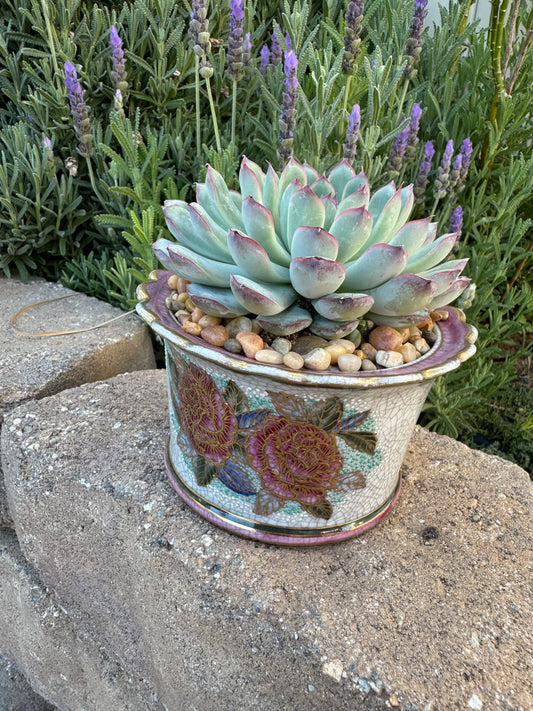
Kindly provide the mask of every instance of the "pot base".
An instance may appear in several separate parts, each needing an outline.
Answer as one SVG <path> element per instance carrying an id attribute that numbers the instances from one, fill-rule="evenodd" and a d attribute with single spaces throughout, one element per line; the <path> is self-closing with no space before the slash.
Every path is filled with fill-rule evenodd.
<path id="1" fill-rule="evenodd" d="M 375 526 L 390 513 L 400 494 L 401 482 L 400 475 L 390 496 L 379 508 L 362 517 L 344 524 L 320 528 L 315 526 L 313 529 L 280 527 L 264 524 L 241 517 L 225 510 L 208 501 L 192 490 L 183 480 L 171 460 L 168 445 L 165 454 L 165 463 L 168 476 L 174 488 L 185 503 L 198 514 L 211 523 L 235 535 L 269 544 L 294 547 L 323 545 L 342 541 L 361 534 Z"/>

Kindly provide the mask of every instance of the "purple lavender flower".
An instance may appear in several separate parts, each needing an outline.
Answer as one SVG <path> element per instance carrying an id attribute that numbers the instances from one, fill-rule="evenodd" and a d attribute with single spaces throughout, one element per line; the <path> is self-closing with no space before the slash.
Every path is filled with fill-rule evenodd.
<path id="1" fill-rule="evenodd" d="M 290 51 L 292 48 L 292 42 L 289 33 L 286 33 L 285 38 L 285 42 L 287 47 L 287 51 Z"/>
<path id="2" fill-rule="evenodd" d="M 64 67 L 65 73 L 65 83 L 76 133 L 79 142 L 78 151 L 85 156 L 90 156 L 94 151 L 93 140 L 91 126 L 88 114 L 88 109 L 83 96 L 83 91 L 78 79 L 75 67 L 70 62 L 66 62 Z"/>
<path id="3" fill-rule="evenodd" d="M 266 77 L 268 69 L 270 65 L 270 52 L 266 43 L 262 48 L 260 54 L 261 58 L 260 67 L 260 71 L 263 77 Z"/>
<path id="4" fill-rule="evenodd" d="M 414 187 L 414 194 L 415 198 L 421 200 L 424 198 L 428 180 L 429 173 L 431 169 L 432 160 L 435 153 L 434 147 L 431 141 L 428 141 L 425 145 L 422 160 Z"/>
<path id="5" fill-rule="evenodd" d="M 424 23 L 428 10 L 427 5 L 429 0 L 415 0 L 415 5 L 414 12 L 404 53 L 404 57 L 408 60 L 404 72 L 404 76 L 409 79 L 413 79 L 416 76 L 417 70 L 414 66 L 418 63 L 421 51 L 422 39 L 421 40 L 424 27 Z"/>
<path id="6" fill-rule="evenodd" d="M 388 169 L 390 173 L 399 173 L 401 170 L 406 149 L 409 132 L 409 126 L 406 126 L 396 137 L 389 160 Z"/>
<path id="7" fill-rule="evenodd" d="M 285 87 L 283 94 L 282 109 L 279 121 L 279 142 L 278 155 L 284 163 L 291 157 L 293 150 L 294 134 L 296 111 L 296 105 L 298 97 L 298 85 L 297 74 L 298 60 L 293 50 L 289 50 L 285 55 L 284 69 L 285 77 L 284 83 Z"/>
<path id="8" fill-rule="evenodd" d="M 252 51 L 251 36 L 251 32 L 246 33 L 243 45 L 243 68 L 246 77 L 246 81 L 250 81 L 252 69 L 252 60 L 251 55 Z"/>
<path id="9" fill-rule="evenodd" d="M 414 159 L 416 152 L 416 148 L 419 142 L 418 135 L 420 119 L 422 114 L 422 110 L 418 103 L 414 103 L 412 111 L 408 131 L 405 153 L 405 160 L 410 161 Z"/>
<path id="10" fill-rule="evenodd" d="M 270 56 L 271 64 L 276 67 L 282 60 L 283 55 L 280 43 L 277 36 L 276 32 L 272 32 L 272 38 Z M 278 23 L 275 28 L 280 32 L 281 30 Z"/>
<path id="11" fill-rule="evenodd" d="M 358 104 L 355 104 L 351 110 L 349 119 L 345 142 L 343 147 L 344 149 L 343 157 L 350 163 L 352 163 L 357 153 L 356 147 L 359 135 L 360 123 L 360 108 Z"/>
<path id="12" fill-rule="evenodd" d="M 51 151 L 53 150 L 52 145 L 52 143 L 49 137 L 45 137 L 43 140 L 43 143 L 44 147 L 47 151 Z"/>
<path id="13" fill-rule="evenodd" d="M 458 192 L 464 188 L 467 175 L 473 151 L 471 139 L 468 136 L 463 142 L 460 149 L 460 153 L 462 157 L 462 162 L 460 174 L 458 183 L 456 187 Z"/>
<path id="14" fill-rule="evenodd" d="M 110 37 L 111 52 L 113 68 L 111 74 L 115 90 L 120 90 L 123 102 L 127 99 L 127 91 L 128 87 L 127 78 L 127 73 L 125 67 L 124 53 L 122 47 L 122 41 L 115 26 L 111 26 Z"/>
<path id="15" fill-rule="evenodd" d="M 204 78 L 212 77 L 213 69 L 207 57 L 211 51 L 210 33 L 208 29 L 209 21 L 207 17 L 207 11 L 206 0 L 193 0 L 189 28 L 189 35 L 193 42 L 193 51 L 200 60 L 199 73 Z"/>
<path id="16" fill-rule="evenodd" d="M 434 185 L 434 190 L 435 198 L 442 198 L 449 192 L 450 184 L 450 170 L 454 147 L 453 140 L 449 140 L 444 151 L 437 173 Z"/>
<path id="17" fill-rule="evenodd" d="M 344 53 L 342 65 L 342 71 L 348 75 L 355 75 L 357 67 L 356 62 L 357 57 L 360 53 L 360 32 L 364 8 L 364 4 L 363 0 L 350 0 L 345 15 L 346 24 L 345 28 L 344 47 Z"/>
<path id="18" fill-rule="evenodd" d="M 242 77 L 243 65 L 243 27 L 244 13 L 242 0 L 230 0 L 230 31 L 228 47 L 228 69 L 233 81 L 237 81 Z"/>
<path id="19" fill-rule="evenodd" d="M 463 221 L 463 211 L 461 206 L 459 204 L 454 210 L 451 216 L 449 229 L 450 233 L 457 233 L 460 235 L 462 231 Z"/>

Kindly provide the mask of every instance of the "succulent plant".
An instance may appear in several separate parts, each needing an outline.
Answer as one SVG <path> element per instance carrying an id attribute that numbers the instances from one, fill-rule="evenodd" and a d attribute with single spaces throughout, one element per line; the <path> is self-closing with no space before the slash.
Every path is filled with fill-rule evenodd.
<path id="1" fill-rule="evenodd" d="M 362 315 L 378 324 L 402 327 L 426 321 L 431 308 L 444 306 L 461 294 L 471 280 L 460 276 L 467 260 L 443 261 L 453 248 L 459 234 L 451 233 L 437 237 L 437 225 L 428 217 L 408 222 L 414 203 L 413 185 L 398 188 L 391 182 L 370 195 L 369 183 L 363 172 L 357 174 L 345 159 L 324 176 L 313 168 L 291 159 L 279 175 L 269 166 L 265 174 L 257 164 L 243 157 L 239 174 L 240 192 L 229 190 L 220 173 L 208 166 L 205 182 L 196 185 L 196 202 L 189 204 L 180 200 L 167 200 L 163 207 L 167 224 L 176 242 L 161 238 L 154 245 L 155 254 L 164 266 L 190 282 L 187 288 L 191 301 L 208 315 L 229 317 L 253 313 L 262 327 L 273 335 L 286 335 L 308 328 L 311 332 L 326 338 L 344 337 L 355 330 Z"/>

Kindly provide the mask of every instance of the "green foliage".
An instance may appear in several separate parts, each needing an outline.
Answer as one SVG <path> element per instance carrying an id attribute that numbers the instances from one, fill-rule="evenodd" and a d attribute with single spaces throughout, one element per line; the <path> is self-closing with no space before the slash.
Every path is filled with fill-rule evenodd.
<path id="1" fill-rule="evenodd" d="M 435 430 L 471 441 L 477 432 L 504 441 L 483 428 L 513 381 L 517 359 L 531 356 L 533 319 L 533 165 L 530 154 L 533 119 L 530 96 L 533 52 L 527 43 L 533 19 L 530 2 L 511 0 L 507 22 L 503 23 L 501 0 L 493 0 L 492 26 L 486 31 L 464 21 L 470 2 L 463 0 L 441 10 L 440 26 L 425 32 L 415 79 L 405 79 L 403 54 L 413 10 L 413 0 L 376 0 L 365 5 L 356 75 L 348 79 L 342 72 L 346 0 L 280 2 L 245 1 L 244 32 L 251 32 L 253 69 L 237 85 L 236 102 L 226 67 L 229 3 L 209 3 L 213 74 L 209 85 L 198 79 L 188 31 L 190 4 L 164 0 L 126 0 L 122 3 L 84 0 L 0 0 L 0 267 L 6 275 L 38 273 L 128 308 L 134 301 L 135 287 L 156 265 L 149 245 L 165 231 L 161 202 L 167 198 L 193 199 L 194 182 L 202 179 L 207 161 L 231 183 L 243 153 L 264 166 L 267 160 L 280 169 L 277 151 L 278 124 L 283 100 L 283 66 L 271 67 L 264 78 L 259 71 L 260 51 L 275 30 L 283 49 L 288 35 L 298 58 L 299 98 L 294 139 L 296 157 L 327 169 L 342 159 L 348 112 L 358 102 L 362 118 L 355 168 L 364 169 L 375 189 L 386 180 L 389 151 L 417 101 L 423 109 L 415 158 L 402 166 L 396 182 L 415 181 L 426 141 L 431 140 L 437 148 L 425 196 L 417 202 L 414 217 L 434 213 L 445 233 L 452 210 L 460 203 L 464 211 L 463 237 L 456 257 L 470 257 L 467 273 L 477 284 L 477 297 L 466 316 L 480 331 L 478 355 L 459 370 L 436 382 L 421 420 Z M 64 86 L 64 62 L 75 64 L 89 109 L 96 151 L 89 160 L 76 153 L 77 142 Z M 433 185 L 446 143 L 453 138 L 456 151 L 468 135 L 474 146 L 472 164 L 464 188 L 435 200 Z M 124 42 L 128 89 L 122 110 L 115 110 L 109 31 L 114 24 Z M 216 148 L 214 118 L 220 133 L 220 150 Z M 232 118 L 237 119 L 235 141 L 231 141 Z"/>

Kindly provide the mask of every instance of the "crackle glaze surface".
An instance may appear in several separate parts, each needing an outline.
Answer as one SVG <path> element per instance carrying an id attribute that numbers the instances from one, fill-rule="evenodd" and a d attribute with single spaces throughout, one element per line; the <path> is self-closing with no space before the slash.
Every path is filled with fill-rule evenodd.
<path id="1" fill-rule="evenodd" d="M 171 411 L 171 434 L 168 463 L 175 485 L 197 504 L 196 508 L 205 510 L 255 532 L 262 530 L 298 537 L 310 532 L 326 535 L 343 529 L 348 536 L 379 516 L 380 511 L 392 503 L 398 488 L 399 469 L 413 428 L 432 381 L 391 387 L 379 392 L 345 390 L 288 385 L 249 374 L 235 373 L 198 358 L 184 355 L 175 347 L 167 344 L 167 365 Z"/>

